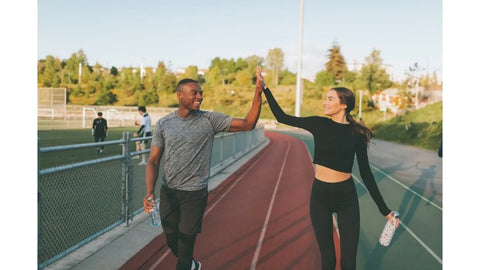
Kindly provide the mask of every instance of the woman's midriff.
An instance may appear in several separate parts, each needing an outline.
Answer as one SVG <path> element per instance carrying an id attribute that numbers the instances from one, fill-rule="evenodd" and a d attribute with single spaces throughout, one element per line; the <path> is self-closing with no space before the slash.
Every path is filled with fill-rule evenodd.
<path id="1" fill-rule="evenodd" d="M 351 177 L 351 174 L 334 170 L 321 165 L 315 164 L 315 178 L 324 182 L 334 183 L 341 182 L 347 180 Z"/>

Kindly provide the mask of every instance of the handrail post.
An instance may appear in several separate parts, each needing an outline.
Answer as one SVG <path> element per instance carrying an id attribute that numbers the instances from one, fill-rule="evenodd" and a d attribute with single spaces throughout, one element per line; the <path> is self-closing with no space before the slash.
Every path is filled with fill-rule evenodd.
<path id="1" fill-rule="evenodd" d="M 122 167 L 122 211 L 121 215 L 128 228 L 129 224 L 129 219 L 131 215 L 130 202 L 131 201 L 130 194 L 130 187 L 132 180 L 131 162 L 129 145 L 131 132 L 123 132 L 122 154 L 124 155 Z"/>

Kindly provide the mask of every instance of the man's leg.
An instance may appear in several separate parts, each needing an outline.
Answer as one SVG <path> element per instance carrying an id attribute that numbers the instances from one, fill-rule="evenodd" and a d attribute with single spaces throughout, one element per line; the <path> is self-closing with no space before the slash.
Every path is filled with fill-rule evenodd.
<path id="1" fill-rule="evenodd" d="M 197 234 L 189 235 L 181 233 L 179 233 L 178 236 L 178 259 L 176 267 L 177 270 L 190 270 L 192 267 L 193 256 L 194 246 Z"/>
<path id="2" fill-rule="evenodd" d="M 191 269 L 193 261 L 193 256 L 194 246 L 197 234 L 201 232 L 203 217 L 207 203 L 208 197 L 208 189 L 206 188 L 196 191 L 178 191 L 178 197 L 180 201 L 180 215 L 181 215 L 179 227 L 179 234 L 178 255 L 177 270 Z"/>
<path id="3" fill-rule="evenodd" d="M 136 150 L 137 152 L 140 151 L 140 141 L 137 141 L 135 142 L 136 146 Z M 131 158 L 133 159 L 140 159 L 140 156 L 138 155 L 136 155 Z"/>
<path id="4" fill-rule="evenodd" d="M 100 142 L 104 142 L 105 140 L 105 136 L 101 136 L 99 140 Z M 102 146 L 104 145 L 100 146 L 100 154 L 104 153 L 103 152 L 104 146 Z"/>
<path id="5" fill-rule="evenodd" d="M 178 225 L 180 221 L 180 210 L 179 203 L 176 198 L 176 190 L 173 190 L 166 187 L 162 186 L 160 192 L 160 208 L 161 224 L 166 237 L 167 244 L 170 249 L 175 256 L 178 257 Z"/>
<path id="6" fill-rule="evenodd" d="M 100 136 L 95 135 L 94 138 L 95 142 L 99 142 L 100 140 Z M 101 154 L 100 153 L 100 147 L 97 147 L 96 152 L 97 155 Z"/>

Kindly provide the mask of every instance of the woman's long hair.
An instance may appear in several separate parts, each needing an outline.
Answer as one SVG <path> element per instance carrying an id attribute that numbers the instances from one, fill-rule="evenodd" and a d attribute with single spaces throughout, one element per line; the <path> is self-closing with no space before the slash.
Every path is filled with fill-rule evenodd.
<path id="1" fill-rule="evenodd" d="M 346 120 L 352 124 L 353 124 L 354 130 L 360 135 L 361 135 L 366 145 L 369 143 L 372 136 L 372 131 L 368 128 L 360 123 L 354 120 L 350 113 L 355 107 L 355 96 L 353 92 L 349 89 L 344 87 L 336 87 L 331 89 L 336 91 L 341 103 L 347 105 L 346 112 Z"/>

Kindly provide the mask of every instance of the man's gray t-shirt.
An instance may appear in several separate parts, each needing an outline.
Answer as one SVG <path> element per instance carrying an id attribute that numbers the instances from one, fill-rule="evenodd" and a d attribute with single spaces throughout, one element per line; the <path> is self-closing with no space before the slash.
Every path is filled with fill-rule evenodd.
<path id="1" fill-rule="evenodd" d="M 191 118 L 182 118 L 177 115 L 177 111 L 171 113 L 157 121 L 152 141 L 152 146 L 161 147 L 165 163 L 164 169 L 165 173 L 164 182 L 169 188 L 188 191 L 199 190 L 207 186 L 210 169 L 210 163 L 214 137 L 216 133 L 224 131 L 229 131 L 232 120 L 230 116 L 217 112 L 211 112 L 198 110 Z"/>

